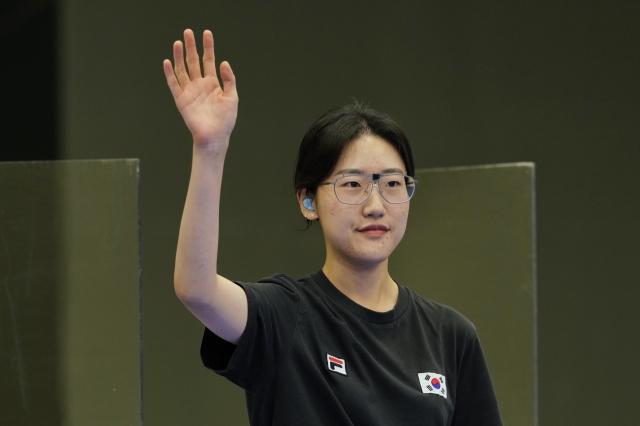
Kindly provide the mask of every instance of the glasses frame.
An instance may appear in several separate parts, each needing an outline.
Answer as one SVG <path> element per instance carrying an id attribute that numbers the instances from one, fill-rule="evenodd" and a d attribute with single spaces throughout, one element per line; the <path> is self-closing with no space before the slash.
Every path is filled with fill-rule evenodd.
<path id="1" fill-rule="evenodd" d="M 317 186 L 334 185 L 334 194 L 340 203 L 348 205 L 360 205 L 366 202 L 373 192 L 373 186 L 375 185 L 378 189 L 380 195 L 388 204 L 403 204 L 409 202 L 415 193 L 415 187 L 418 181 L 412 177 L 405 174 L 397 173 L 389 173 L 385 174 L 379 173 L 375 173 L 371 174 L 348 174 L 341 176 L 334 181 L 322 182 Z M 336 190 L 336 184 L 337 180 L 351 176 L 363 176 L 369 177 L 372 181 L 371 185 L 371 190 L 369 190 L 367 195 L 364 200 L 359 203 L 351 203 L 343 202 L 338 196 Z M 386 199 L 379 185 L 379 180 L 386 176 L 401 176 L 406 179 L 411 179 L 413 182 L 414 190 L 406 201 L 398 202 L 392 202 Z"/>

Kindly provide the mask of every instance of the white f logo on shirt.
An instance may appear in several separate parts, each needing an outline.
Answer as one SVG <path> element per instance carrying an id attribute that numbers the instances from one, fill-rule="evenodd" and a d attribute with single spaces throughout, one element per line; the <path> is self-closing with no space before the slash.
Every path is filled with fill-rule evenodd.
<path id="1" fill-rule="evenodd" d="M 347 376 L 346 367 L 346 361 L 337 357 L 331 355 L 327 353 L 326 355 L 327 363 L 327 368 L 332 372 Z"/>

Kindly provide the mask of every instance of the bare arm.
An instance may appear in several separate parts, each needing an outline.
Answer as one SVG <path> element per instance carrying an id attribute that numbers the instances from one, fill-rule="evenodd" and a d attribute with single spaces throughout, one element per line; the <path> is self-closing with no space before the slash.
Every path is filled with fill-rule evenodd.
<path id="1" fill-rule="evenodd" d="M 237 343 L 246 326 L 248 309 L 246 295 L 242 289 L 227 279 L 217 275 L 217 259 L 219 232 L 219 204 L 224 161 L 231 133 L 236 121 L 238 101 L 235 77 L 228 62 L 223 62 L 220 66 L 221 87 L 216 73 L 214 52 L 213 37 L 210 31 L 205 31 L 203 37 L 204 53 L 202 74 L 194 36 L 192 30 L 184 30 L 187 69 L 186 69 L 182 42 L 176 41 L 173 47 L 174 67 L 168 59 L 163 62 L 164 72 L 176 105 L 193 137 L 193 155 L 191 176 L 180 228 L 176 258 L 174 278 L 174 287 L 177 295 L 184 304 L 203 324 L 220 337 L 232 343 Z"/>

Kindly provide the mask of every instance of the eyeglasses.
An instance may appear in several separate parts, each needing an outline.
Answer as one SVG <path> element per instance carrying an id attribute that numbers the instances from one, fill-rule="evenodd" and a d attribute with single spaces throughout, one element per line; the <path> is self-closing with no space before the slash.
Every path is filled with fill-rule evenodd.
<path id="1" fill-rule="evenodd" d="M 358 205 L 364 203 L 372 193 L 373 185 L 377 186 L 382 198 L 391 204 L 399 204 L 408 202 L 412 197 L 415 191 L 415 186 L 418 181 L 409 176 L 401 174 L 381 174 L 376 173 L 368 175 L 362 174 L 345 175 L 332 182 L 324 182 L 319 185 L 334 185 L 334 191 L 338 201 L 344 204 Z"/>

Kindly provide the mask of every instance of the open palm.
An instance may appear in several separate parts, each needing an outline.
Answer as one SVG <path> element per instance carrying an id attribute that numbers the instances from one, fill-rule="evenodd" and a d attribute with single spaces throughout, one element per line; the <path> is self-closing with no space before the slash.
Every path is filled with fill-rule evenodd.
<path id="1" fill-rule="evenodd" d="M 200 145 L 221 144 L 226 144 L 235 124 L 237 114 L 238 98 L 235 77 L 227 61 L 220 64 L 220 76 L 224 85 L 221 86 L 216 73 L 213 37 L 211 32 L 207 30 L 203 35 L 203 62 L 204 76 L 202 73 L 194 35 L 191 30 L 185 30 L 184 35 L 186 54 L 186 68 L 182 41 L 176 41 L 173 46 L 174 67 L 169 59 L 163 62 L 163 67 L 167 82 L 175 101 L 176 105 L 193 136 L 195 143 Z"/>

